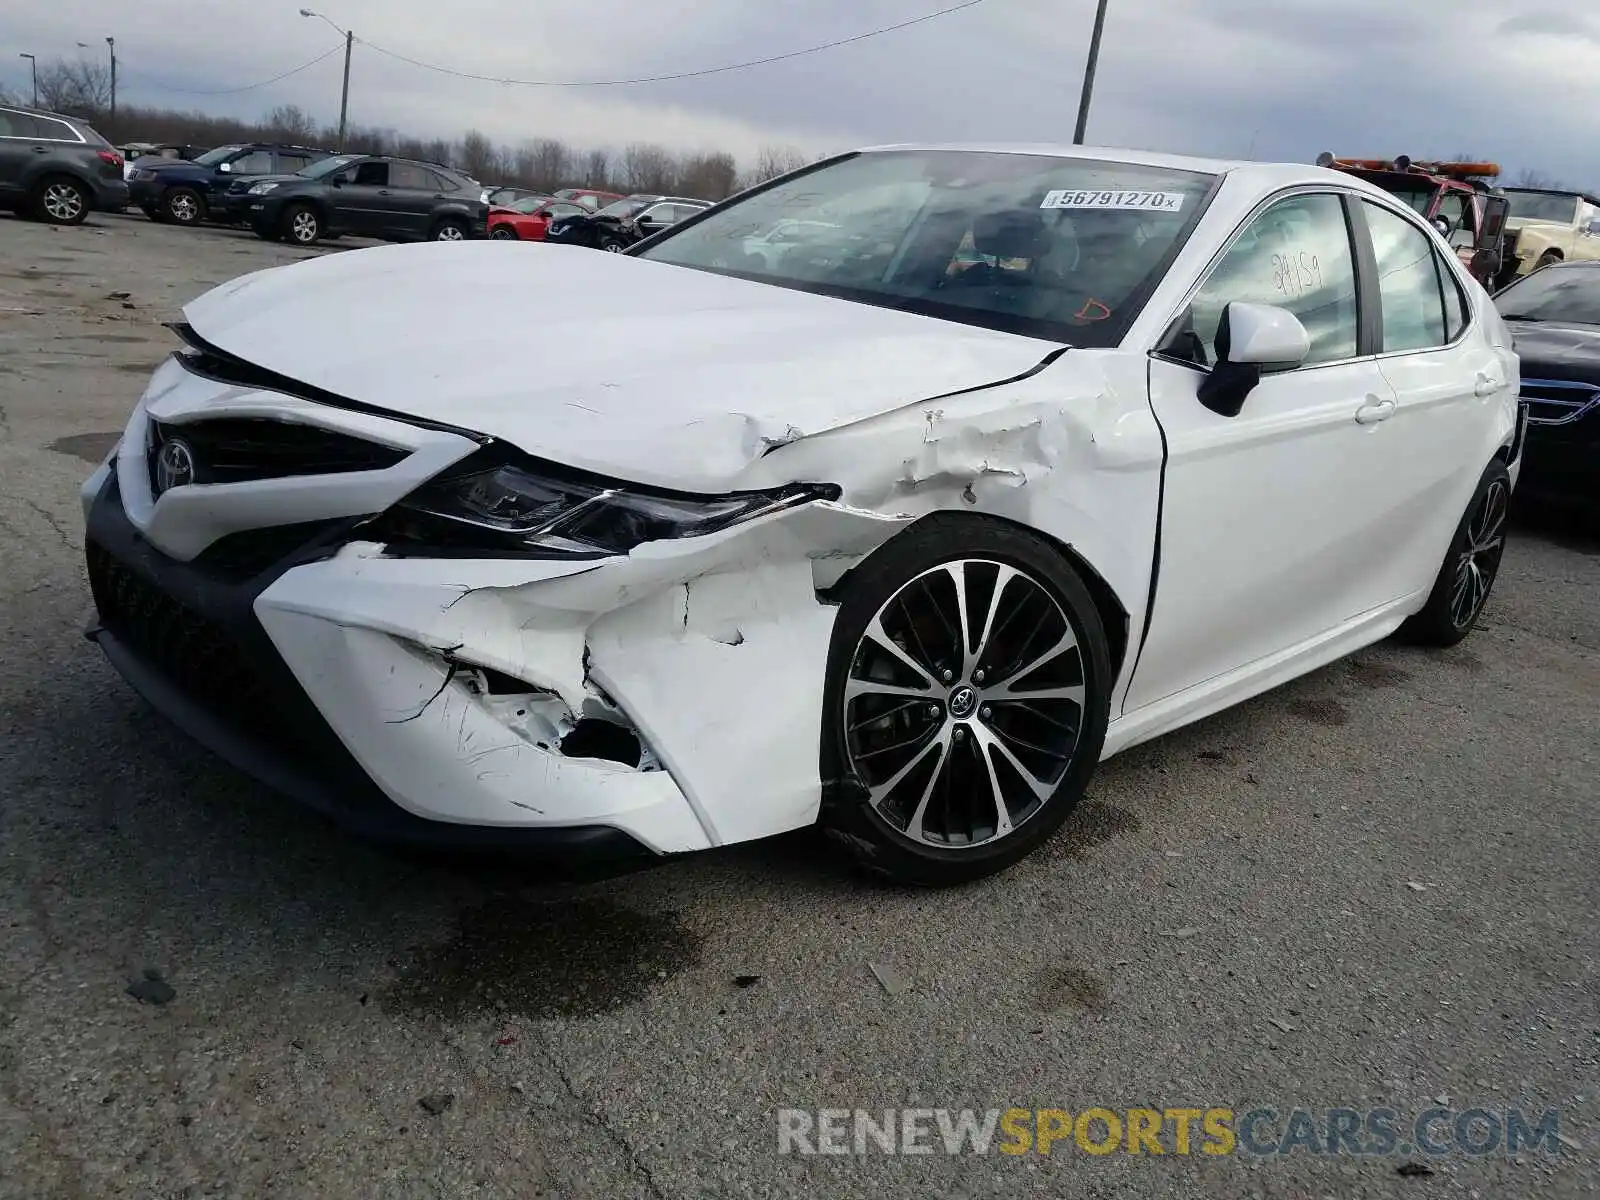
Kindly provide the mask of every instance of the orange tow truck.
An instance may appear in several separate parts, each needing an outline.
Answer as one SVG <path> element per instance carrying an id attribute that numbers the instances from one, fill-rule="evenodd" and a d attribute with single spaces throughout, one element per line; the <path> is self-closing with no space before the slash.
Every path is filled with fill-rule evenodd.
<path id="1" fill-rule="evenodd" d="M 1438 229 L 1472 275 L 1491 291 L 1500 272 L 1509 200 L 1495 193 L 1489 182 L 1501 173 L 1498 164 L 1483 162 L 1419 162 L 1402 155 L 1392 159 L 1343 159 L 1327 151 L 1317 158 L 1316 165 L 1349 173 L 1399 197 Z"/>

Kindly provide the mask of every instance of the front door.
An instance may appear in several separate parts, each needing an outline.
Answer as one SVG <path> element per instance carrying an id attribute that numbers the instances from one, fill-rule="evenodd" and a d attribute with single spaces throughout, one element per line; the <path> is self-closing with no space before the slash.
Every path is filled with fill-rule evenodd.
<path id="1" fill-rule="evenodd" d="M 1300 647 L 1401 595 L 1391 531 L 1408 464 L 1387 427 L 1397 408 L 1396 395 L 1371 356 L 1364 355 L 1355 256 L 1345 198 L 1333 192 L 1301 192 L 1274 201 L 1248 221 L 1195 294 L 1161 352 L 1151 360 L 1150 399 L 1167 444 L 1156 588 L 1148 633 L 1125 704 L 1128 713 L 1280 652 Z M 1215 337 L 1223 308 L 1233 300 L 1275 304 L 1293 312 L 1307 328 L 1312 344 L 1306 363 L 1291 371 L 1266 374 L 1235 417 L 1220 416 L 1200 404 L 1196 391 L 1217 357 Z"/>

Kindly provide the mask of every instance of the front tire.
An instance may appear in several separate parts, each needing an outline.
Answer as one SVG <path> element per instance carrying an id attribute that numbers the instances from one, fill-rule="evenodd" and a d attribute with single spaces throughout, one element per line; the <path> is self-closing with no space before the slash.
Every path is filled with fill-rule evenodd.
<path id="1" fill-rule="evenodd" d="M 198 191 L 189 187 L 177 186 L 169 189 L 163 198 L 162 205 L 166 217 L 173 223 L 184 226 L 194 226 L 200 224 L 205 216 L 206 206 L 203 198 Z"/>
<path id="2" fill-rule="evenodd" d="M 520 240 L 518 234 L 511 227 L 504 225 L 494 227 L 491 231 L 489 236 L 493 240 Z"/>
<path id="3" fill-rule="evenodd" d="M 92 208 L 91 198 L 86 188 L 76 180 L 65 176 L 53 176 L 42 179 L 35 189 L 32 199 L 32 210 L 37 219 L 54 224 L 73 226 L 83 224 Z"/>
<path id="4" fill-rule="evenodd" d="M 617 239 L 607 237 L 601 239 L 599 243 L 599 248 L 604 251 L 614 253 L 622 253 L 627 247 L 623 242 Z"/>
<path id="5" fill-rule="evenodd" d="M 943 513 L 928 518 L 891 540 L 848 578 L 830 646 L 821 729 L 822 826 L 868 869 L 895 881 L 924 886 L 953 886 L 1000 872 L 1029 854 L 1052 835 L 1076 806 L 1100 755 L 1107 724 L 1112 675 L 1107 641 L 1098 611 L 1080 575 L 1055 546 L 1028 530 L 980 516 Z"/>
<path id="6" fill-rule="evenodd" d="M 284 239 L 298 246 L 312 246 L 323 236 L 323 224 L 317 211 L 309 205 L 303 204 L 291 205 L 284 213 L 281 221 Z"/>
<path id="7" fill-rule="evenodd" d="M 1497 460 L 1484 472 L 1455 534 L 1425 606 L 1402 625 L 1400 635 L 1417 644 L 1441 648 L 1456 645 L 1471 632 L 1480 617 L 1501 564 L 1512 483 L 1506 466 Z"/>

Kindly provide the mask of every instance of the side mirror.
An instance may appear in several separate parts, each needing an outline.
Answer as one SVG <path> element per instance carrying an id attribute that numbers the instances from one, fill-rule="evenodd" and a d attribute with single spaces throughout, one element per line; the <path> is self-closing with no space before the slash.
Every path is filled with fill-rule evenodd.
<path id="1" fill-rule="evenodd" d="M 1443 236 L 1448 239 L 1452 233 L 1453 227 L 1451 223 L 1447 218 L 1440 216 L 1436 216 L 1431 222 L 1436 230 Z"/>
<path id="2" fill-rule="evenodd" d="M 349 181 L 347 176 L 342 174 L 336 174 L 331 180 L 333 187 L 342 187 Z"/>
<path id="3" fill-rule="evenodd" d="M 1237 416 L 1244 402 L 1266 371 L 1291 369 L 1303 363 L 1310 350 L 1309 334 L 1296 315 L 1278 306 L 1236 301 L 1225 306 L 1215 339 L 1218 361 L 1198 390 L 1198 399 L 1210 410 L 1227 417 Z"/>

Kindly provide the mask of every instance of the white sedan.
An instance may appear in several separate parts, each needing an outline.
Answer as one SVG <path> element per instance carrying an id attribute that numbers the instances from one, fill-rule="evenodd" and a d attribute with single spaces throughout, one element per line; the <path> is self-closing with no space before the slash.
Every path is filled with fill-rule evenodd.
<path id="1" fill-rule="evenodd" d="M 1470 631 L 1495 580 L 1521 447 L 1517 356 L 1489 299 L 1424 220 L 1391 196 L 1331 170 L 1048 147 L 893 147 L 846 154 L 750 191 L 620 256 L 545 245 L 512 256 L 487 243 L 374 248 L 256 272 L 202 295 L 174 328 L 185 344 L 153 377 L 113 454 L 83 488 L 96 638 L 115 667 L 160 710 L 232 763 L 371 836 L 539 848 L 561 855 L 692 852 L 821 823 L 873 871 L 926 885 L 972 880 L 1018 861 L 1068 820 L 1098 762 L 1395 633 L 1445 647 Z M 803 249 L 780 257 L 746 254 L 746 240 L 795 220 L 809 229 Z"/>

